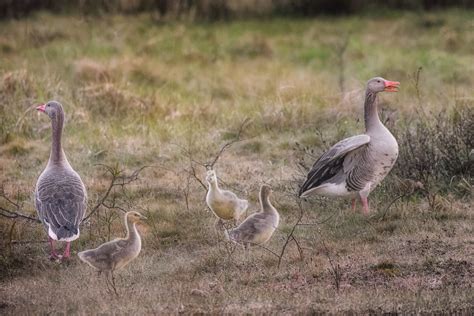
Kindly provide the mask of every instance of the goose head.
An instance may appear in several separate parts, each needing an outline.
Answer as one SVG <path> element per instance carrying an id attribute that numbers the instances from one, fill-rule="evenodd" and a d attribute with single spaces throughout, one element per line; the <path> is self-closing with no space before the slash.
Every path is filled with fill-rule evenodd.
<path id="1" fill-rule="evenodd" d="M 140 221 L 141 220 L 145 220 L 148 218 L 143 215 L 135 211 L 129 211 L 131 212 L 127 212 L 126 215 L 127 219 L 133 223 L 136 223 Z"/>
<path id="2" fill-rule="evenodd" d="M 215 171 L 211 169 L 212 170 L 208 170 L 206 176 L 206 181 L 210 184 L 216 182 L 217 180 L 216 172 Z"/>
<path id="3" fill-rule="evenodd" d="M 400 83 L 396 81 L 390 81 L 385 79 L 381 77 L 377 77 L 370 79 L 367 83 L 367 90 L 374 93 L 383 92 L 398 92 L 398 90 Z"/>
<path id="4" fill-rule="evenodd" d="M 45 104 L 42 104 L 36 107 L 36 111 L 37 110 L 44 113 L 48 115 L 51 120 L 54 120 L 63 114 L 63 108 L 61 104 L 59 102 L 55 101 L 50 101 Z"/>

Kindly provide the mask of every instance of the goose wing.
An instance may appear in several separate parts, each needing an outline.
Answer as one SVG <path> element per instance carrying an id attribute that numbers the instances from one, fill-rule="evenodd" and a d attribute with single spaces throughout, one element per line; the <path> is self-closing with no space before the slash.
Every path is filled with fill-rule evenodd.
<path id="1" fill-rule="evenodd" d="M 272 227 L 271 220 L 270 222 L 267 214 L 260 212 L 261 213 L 256 213 L 250 216 L 236 228 L 230 231 L 229 234 L 230 238 L 236 242 L 241 243 L 253 243 L 259 234 L 263 233 L 270 229 L 274 229 L 277 227 Z"/>
<path id="2" fill-rule="evenodd" d="M 230 191 L 226 190 L 222 190 L 221 192 L 224 197 L 228 200 L 230 201 L 233 200 L 237 201 L 239 199 L 236 194 Z"/>
<path id="3" fill-rule="evenodd" d="M 105 243 L 94 249 L 83 251 L 78 254 L 81 260 L 100 270 L 104 270 L 113 269 L 115 262 L 116 257 L 119 256 L 122 251 L 128 244 L 126 240 L 122 239 L 118 239 Z"/>
<path id="4" fill-rule="evenodd" d="M 128 245 L 127 241 L 123 239 L 117 239 L 103 244 L 94 250 L 94 253 L 95 261 L 109 261 L 117 256 Z"/>
<path id="5" fill-rule="evenodd" d="M 333 146 L 320 157 L 314 164 L 312 168 L 309 172 L 306 180 L 301 187 L 298 195 L 301 196 L 308 191 L 319 186 L 336 175 L 340 170 L 344 168 L 344 160 L 347 154 L 369 143 L 370 141 L 370 136 L 363 134 L 344 139 Z"/>
<path id="6" fill-rule="evenodd" d="M 56 177 L 52 175 L 46 176 L 39 179 L 35 193 L 35 205 L 40 218 L 48 228 L 48 233 L 53 239 L 62 240 L 71 240 L 77 238 L 79 231 L 79 225 L 85 213 L 87 200 L 85 188 L 78 174 L 62 174 Z"/>
<path id="7" fill-rule="evenodd" d="M 224 190 L 226 191 L 222 191 L 223 196 L 230 202 L 231 202 L 236 210 L 241 212 L 246 210 L 248 206 L 248 201 L 244 199 L 240 199 L 236 194 L 230 191 Z"/>

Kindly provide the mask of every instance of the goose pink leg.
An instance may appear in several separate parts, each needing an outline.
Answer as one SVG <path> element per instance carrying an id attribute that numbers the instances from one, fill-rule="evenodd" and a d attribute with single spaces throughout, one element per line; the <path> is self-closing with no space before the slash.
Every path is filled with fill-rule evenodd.
<path id="1" fill-rule="evenodd" d="M 70 258 L 70 242 L 67 242 L 66 245 L 65 251 L 64 251 L 62 259 L 65 260 Z"/>
<path id="2" fill-rule="evenodd" d="M 370 182 L 364 189 L 365 190 L 360 191 L 359 194 L 361 201 L 364 215 L 368 215 L 369 213 L 369 209 L 368 196 L 370 192 L 370 184 L 371 186 Z"/>
<path id="3" fill-rule="evenodd" d="M 350 201 L 352 201 L 351 205 L 352 203 L 352 211 L 355 211 L 356 209 L 356 198 L 354 198 Z"/>
<path id="4" fill-rule="evenodd" d="M 49 242 L 51 251 L 50 258 L 52 260 L 54 260 L 58 258 L 58 256 L 55 250 L 54 245 L 54 240 L 50 237 L 48 237 Z"/>
<path id="5" fill-rule="evenodd" d="M 363 196 L 361 196 L 361 202 L 363 207 L 363 211 L 364 215 L 368 215 L 369 213 L 369 209 L 368 198 Z"/>

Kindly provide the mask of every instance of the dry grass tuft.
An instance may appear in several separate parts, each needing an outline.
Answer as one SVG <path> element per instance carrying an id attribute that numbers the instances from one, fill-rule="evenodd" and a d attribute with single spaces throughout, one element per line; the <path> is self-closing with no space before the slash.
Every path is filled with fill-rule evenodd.
<path id="1" fill-rule="evenodd" d="M 76 76 L 80 79 L 86 81 L 109 81 L 110 77 L 109 71 L 106 66 L 96 61 L 88 59 L 80 59 L 74 63 L 74 71 Z"/>
<path id="2" fill-rule="evenodd" d="M 147 107 L 147 100 L 144 99 L 113 83 L 102 83 L 85 86 L 81 91 L 84 104 L 86 104 L 90 111 L 94 112 L 97 115 L 104 116 L 119 117 L 126 112 L 125 109 L 130 109 L 133 111 L 144 111 Z"/>
<path id="3" fill-rule="evenodd" d="M 1 79 L 0 84 L 0 91 L 4 96 L 8 95 L 12 96 L 16 94 L 20 94 L 27 97 L 32 97 L 34 92 L 34 85 L 32 80 L 26 69 L 19 70 L 5 73 L 4 73 Z"/>

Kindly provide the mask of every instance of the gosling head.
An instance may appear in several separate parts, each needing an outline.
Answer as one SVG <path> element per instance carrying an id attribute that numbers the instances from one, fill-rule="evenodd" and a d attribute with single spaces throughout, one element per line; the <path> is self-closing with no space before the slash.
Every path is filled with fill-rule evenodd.
<path id="1" fill-rule="evenodd" d="M 59 102 L 55 101 L 50 101 L 45 104 L 42 104 L 36 107 L 36 111 L 37 110 L 44 113 L 48 115 L 51 120 L 54 120 L 59 117 L 63 115 L 63 108 L 61 104 Z"/>
<path id="2" fill-rule="evenodd" d="M 265 184 L 263 184 L 260 189 L 260 193 L 263 198 L 270 197 L 273 191 L 272 191 L 271 187 Z"/>
<path id="3" fill-rule="evenodd" d="M 215 171 L 211 169 L 212 170 L 208 170 L 206 176 L 206 180 L 209 184 L 213 183 L 217 181 L 217 177 Z"/>
<path id="4" fill-rule="evenodd" d="M 381 77 L 377 77 L 370 79 L 367 83 L 367 90 L 368 90 L 374 93 L 383 92 L 383 91 L 388 92 L 398 92 L 398 87 L 399 89 L 400 82 L 387 80 Z"/>
<path id="5" fill-rule="evenodd" d="M 148 218 L 135 211 L 131 211 L 126 213 L 126 216 L 128 220 L 134 223 L 139 222 L 141 220 L 145 220 Z"/>

